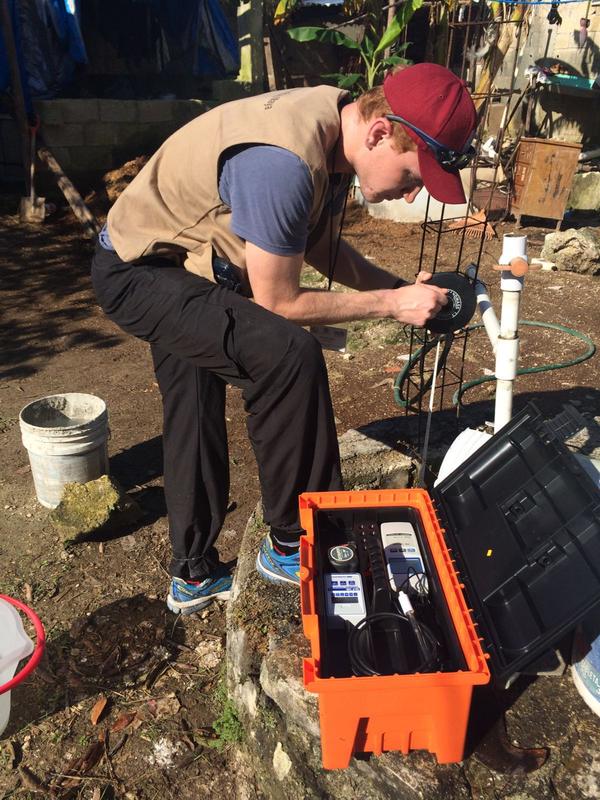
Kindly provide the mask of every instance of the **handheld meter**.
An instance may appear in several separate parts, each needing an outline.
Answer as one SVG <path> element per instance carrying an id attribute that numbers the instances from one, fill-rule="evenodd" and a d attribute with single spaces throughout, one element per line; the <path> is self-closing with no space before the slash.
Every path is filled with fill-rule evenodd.
<path id="1" fill-rule="evenodd" d="M 331 628 L 344 628 L 347 621 L 354 626 L 365 617 L 366 611 L 362 580 L 360 573 L 334 573 L 336 574 L 324 574 L 327 624 Z"/>
<path id="2" fill-rule="evenodd" d="M 427 582 L 423 576 L 425 568 L 415 530 L 412 524 L 408 522 L 387 522 L 380 525 L 381 538 L 391 586 L 396 592 L 402 588 L 406 589 L 406 584 L 417 590 L 427 591 Z"/>

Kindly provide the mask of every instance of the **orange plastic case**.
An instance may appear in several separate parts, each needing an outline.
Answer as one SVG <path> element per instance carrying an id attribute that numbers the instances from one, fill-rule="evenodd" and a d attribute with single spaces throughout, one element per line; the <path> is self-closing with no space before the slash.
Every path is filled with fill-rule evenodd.
<path id="1" fill-rule="evenodd" d="M 420 488 L 399 490 L 376 490 L 356 492 L 304 493 L 299 497 L 301 525 L 307 533 L 300 540 L 300 587 L 304 633 L 310 641 L 312 657 L 304 660 L 304 684 L 306 689 L 319 695 L 322 754 L 323 766 L 327 769 L 346 768 L 354 753 L 367 752 L 379 755 L 385 751 L 400 751 L 406 754 L 411 750 L 424 749 L 434 753 L 440 763 L 456 762 L 462 760 L 473 687 L 490 681 L 488 664 L 462 591 L 429 494 Z M 378 676 L 323 677 L 321 673 L 321 637 L 316 580 L 315 511 L 329 509 L 375 509 L 384 507 L 411 509 L 418 514 L 466 667 L 457 671 Z"/>

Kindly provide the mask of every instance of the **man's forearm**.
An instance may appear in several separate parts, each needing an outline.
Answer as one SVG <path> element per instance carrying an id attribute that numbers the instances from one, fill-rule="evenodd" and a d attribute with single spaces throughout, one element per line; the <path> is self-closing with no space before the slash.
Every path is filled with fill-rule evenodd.
<path id="1" fill-rule="evenodd" d="M 408 283 L 392 273 L 375 265 L 356 250 L 345 240 L 341 240 L 333 278 L 338 283 L 360 291 L 397 288 Z M 328 276 L 328 264 L 329 254 L 320 249 L 307 253 L 306 259 L 312 266 L 323 274 Z"/>
<path id="2" fill-rule="evenodd" d="M 332 324 L 363 319 L 382 318 L 392 316 L 392 305 L 391 290 L 377 290 L 357 293 L 331 292 L 315 289 L 300 289 L 295 296 L 281 299 L 271 310 L 288 319 L 301 325 L 322 324 Z"/>
<path id="3" fill-rule="evenodd" d="M 246 246 L 246 263 L 255 301 L 267 309 L 301 325 L 332 323 L 375 318 L 393 318 L 400 322 L 421 326 L 437 312 L 447 300 L 445 290 L 420 284 L 409 284 L 401 288 L 386 288 L 355 292 L 331 292 L 301 288 L 298 282 L 303 257 L 301 253 L 290 256 L 274 255 L 247 241 Z M 394 275 L 384 273 L 388 278 L 387 283 L 391 287 L 396 279 Z"/>

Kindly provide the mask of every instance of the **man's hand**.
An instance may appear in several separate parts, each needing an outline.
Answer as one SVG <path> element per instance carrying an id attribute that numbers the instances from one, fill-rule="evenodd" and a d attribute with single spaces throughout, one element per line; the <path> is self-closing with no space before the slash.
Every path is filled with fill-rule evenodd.
<path id="1" fill-rule="evenodd" d="M 425 271 L 420 271 L 417 275 L 415 281 L 416 284 L 418 284 L 426 282 L 430 280 L 432 276 L 432 273 Z"/>
<path id="2" fill-rule="evenodd" d="M 401 322 L 421 327 L 425 326 L 427 322 L 436 315 L 447 302 L 447 290 L 433 286 L 428 286 L 425 281 L 432 276 L 428 273 L 420 272 L 415 284 L 402 287 L 393 291 L 393 298 L 391 310 L 391 316 Z"/>

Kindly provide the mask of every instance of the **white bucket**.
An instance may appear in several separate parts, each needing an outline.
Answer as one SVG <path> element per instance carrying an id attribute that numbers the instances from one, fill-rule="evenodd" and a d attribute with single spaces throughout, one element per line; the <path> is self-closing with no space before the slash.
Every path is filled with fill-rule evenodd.
<path id="1" fill-rule="evenodd" d="M 108 414 L 104 401 L 94 395 L 75 393 L 68 393 L 40 398 L 21 409 L 19 420 L 23 444 L 28 452 L 36 492 L 39 502 L 47 508 L 55 508 L 61 501 L 64 485 L 69 482 L 85 483 L 108 473 L 107 439 L 108 435 Z"/>
<path id="2" fill-rule="evenodd" d="M 0 685 L 7 683 L 13 677 L 19 661 L 32 653 L 34 648 L 33 643 L 24 630 L 21 619 L 18 613 L 10 604 L 0 599 Z M 11 691 L 0 694 L 0 734 L 1 736 L 8 723 L 10 713 L 11 697 Z"/>
<path id="3" fill-rule="evenodd" d="M 593 616 L 589 616 L 577 630 L 574 638 L 572 660 L 572 677 L 577 690 L 591 710 L 600 716 L 600 621 L 597 610 Z M 576 457 L 600 490 L 600 460 L 577 454 Z"/>
<path id="4" fill-rule="evenodd" d="M 575 635 L 572 660 L 572 678 L 579 693 L 591 710 L 600 716 L 600 636 L 592 640 L 590 636 L 586 634 L 585 630 L 580 628 Z"/>

